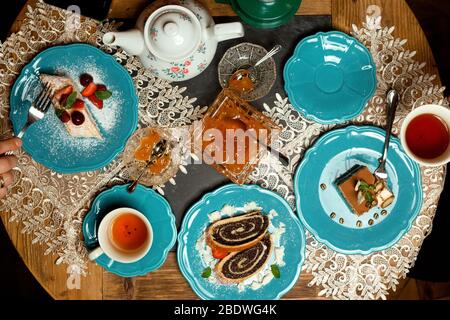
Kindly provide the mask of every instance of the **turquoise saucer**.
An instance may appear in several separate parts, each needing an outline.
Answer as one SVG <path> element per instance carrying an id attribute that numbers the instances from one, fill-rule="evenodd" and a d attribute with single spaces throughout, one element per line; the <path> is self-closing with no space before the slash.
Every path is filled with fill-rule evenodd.
<path id="1" fill-rule="evenodd" d="M 99 194 L 93 202 L 91 208 L 85 217 L 82 227 L 85 245 L 89 251 L 98 246 L 97 231 L 100 222 L 104 215 L 117 208 L 122 207 L 126 207 L 133 208 L 139 211 L 147 217 L 152 226 L 153 232 L 153 240 L 151 248 L 145 257 L 138 261 L 133 263 L 122 263 L 114 261 L 105 254 L 96 259 L 96 263 L 104 268 L 108 271 L 123 277 L 130 277 L 144 275 L 157 269 L 162 266 L 166 259 L 169 251 L 175 243 L 177 234 L 175 223 L 175 219 L 170 206 L 166 200 L 152 189 L 139 185 L 133 193 L 128 193 L 126 189 L 128 185 L 118 185 Z"/>
<path id="2" fill-rule="evenodd" d="M 294 180 L 294 189 L 296 197 L 297 211 L 301 221 L 316 239 L 336 251 L 345 254 L 367 254 L 386 249 L 392 246 L 410 229 L 422 206 L 423 196 L 420 167 L 406 155 L 399 139 L 392 137 L 390 142 L 386 167 L 388 175 L 388 186 L 395 196 L 394 202 L 384 210 L 374 207 L 359 217 L 353 213 L 344 200 L 335 183 L 336 179 L 342 175 L 355 165 L 366 165 L 372 173 L 377 168 L 385 138 L 385 131 L 379 128 L 370 126 L 349 126 L 345 128 L 333 130 L 325 134 L 307 151 L 296 172 Z"/>
<path id="3" fill-rule="evenodd" d="M 376 68 L 370 53 L 365 46 L 352 37 L 341 32 L 334 31 L 325 33 L 320 32 L 315 35 L 303 39 L 297 46 L 292 57 L 287 62 L 284 69 L 285 90 L 293 106 L 307 118 L 322 124 L 330 124 L 343 122 L 352 119 L 361 113 L 369 99 L 373 96 L 376 88 Z"/>

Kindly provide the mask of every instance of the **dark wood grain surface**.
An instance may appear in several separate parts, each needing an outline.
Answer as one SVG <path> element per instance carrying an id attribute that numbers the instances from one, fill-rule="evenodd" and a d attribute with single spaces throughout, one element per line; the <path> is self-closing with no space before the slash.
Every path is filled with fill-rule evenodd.
<path id="1" fill-rule="evenodd" d="M 55 265 L 55 257 L 43 255 L 44 247 L 31 244 L 31 236 L 25 235 L 20 232 L 22 225 L 8 222 L 8 216 L 3 215 L 2 219 L 11 240 L 30 271 L 51 296 L 58 299 L 111 299 L 115 298 L 132 299 L 145 299 L 166 298 L 193 299 L 195 296 L 179 272 L 176 262 L 175 255 L 171 253 L 163 267 L 156 272 L 143 277 L 124 279 L 108 273 L 93 264 L 89 264 L 88 277 L 81 279 L 81 290 L 67 290 L 66 281 L 67 277 L 66 266 Z M 365 10 L 368 4 L 377 3 L 383 7 L 384 23 L 398 26 L 395 35 L 409 39 L 408 47 L 418 51 L 418 58 L 429 63 L 428 70 L 433 73 L 437 72 L 436 64 L 426 38 L 417 21 L 404 0 L 336 0 L 330 1 L 304 0 L 299 13 L 306 15 L 332 15 L 333 27 L 345 31 L 349 31 L 351 23 L 362 21 L 365 15 Z M 310 288 L 306 285 L 312 277 L 304 272 L 295 287 L 284 297 L 288 299 L 317 298 L 319 287 Z M 114 0 L 112 5 L 110 14 L 118 15 L 123 14 L 122 18 L 133 17 L 136 13 L 129 4 L 143 2 L 142 0 L 127 1 L 123 0 Z M 23 15 L 19 15 L 11 31 L 17 30 L 20 26 Z M 218 11 L 227 9 L 213 9 Z"/>

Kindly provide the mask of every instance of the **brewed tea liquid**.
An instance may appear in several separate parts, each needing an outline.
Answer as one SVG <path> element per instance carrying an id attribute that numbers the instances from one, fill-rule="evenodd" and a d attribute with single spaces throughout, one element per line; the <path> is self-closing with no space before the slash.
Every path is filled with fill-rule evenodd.
<path id="1" fill-rule="evenodd" d="M 405 135 L 407 144 L 412 153 L 413 153 L 419 157 L 426 159 L 433 159 L 438 157 L 446 151 L 449 145 L 450 137 L 449 130 L 446 124 L 438 117 L 432 114 L 422 114 L 413 119 L 409 124 L 406 130 L 406 134 Z"/>
<path id="2" fill-rule="evenodd" d="M 148 237 L 148 232 L 146 224 L 142 220 L 141 218 L 131 213 L 124 213 L 116 218 L 113 222 L 111 231 L 114 244 L 122 251 L 134 251 L 140 248 L 146 241 Z"/>

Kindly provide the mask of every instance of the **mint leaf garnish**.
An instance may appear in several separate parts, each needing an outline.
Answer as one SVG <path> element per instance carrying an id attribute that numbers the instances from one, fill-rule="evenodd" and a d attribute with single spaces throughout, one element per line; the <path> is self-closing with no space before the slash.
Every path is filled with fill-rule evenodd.
<path id="1" fill-rule="evenodd" d="M 95 94 L 96 97 L 101 100 L 105 100 L 111 97 L 112 96 L 112 92 L 111 92 L 107 90 L 102 90 L 100 91 L 96 91 Z"/>
<path id="2" fill-rule="evenodd" d="M 64 106 L 66 109 L 70 109 L 74 103 L 76 99 L 77 95 L 77 93 L 76 92 L 72 92 L 67 98 Z"/>
<path id="3" fill-rule="evenodd" d="M 361 187 L 366 188 L 370 185 L 369 184 L 362 180 L 359 180 L 360 186 Z"/>
<path id="4" fill-rule="evenodd" d="M 276 264 L 272 264 L 271 266 L 271 270 L 274 277 L 278 279 L 279 277 L 280 279 L 281 274 L 279 268 Z"/>
<path id="5" fill-rule="evenodd" d="M 60 109 L 55 109 L 55 113 L 58 118 L 61 117 L 62 113 L 63 115 L 64 110 Z"/>
<path id="6" fill-rule="evenodd" d="M 371 207 L 374 200 L 374 197 L 373 193 L 375 189 L 375 185 L 373 184 L 369 184 L 362 180 L 360 180 L 358 189 L 362 194 L 364 197 L 366 201 L 366 205 L 369 209 Z"/>
<path id="7" fill-rule="evenodd" d="M 374 199 L 371 193 L 369 192 L 365 192 L 364 195 L 365 199 L 368 203 L 372 203 Z"/>
<path id="8" fill-rule="evenodd" d="M 204 269 L 201 275 L 204 278 L 209 278 L 211 275 L 211 271 L 212 271 L 210 267 L 208 267 Z"/>

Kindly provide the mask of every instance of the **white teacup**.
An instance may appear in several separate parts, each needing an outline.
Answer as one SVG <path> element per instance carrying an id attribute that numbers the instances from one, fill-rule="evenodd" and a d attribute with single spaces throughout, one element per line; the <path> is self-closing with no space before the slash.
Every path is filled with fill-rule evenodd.
<path id="1" fill-rule="evenodd" d="M 440 166 L 450 162 L 450 144 L 445 151 L 439 156 L 432 159 L 428 159 L 422 158 L 413 153 L 408 146 L 406 139 L 406 130 L 411 121 L 420 115 L 425 114 L 431 114 L 436 116 L 442 120 L 447 126 L 447 128 L 450 128 L 450 109 L 439 105 L 428 105 L 424 105 L 416 108 L 409 113 L 406 117 L 403 123 L 401 128 L 400 135 L 401 142 L 408 156 L 415 161 L 420 164 L 426 166 Z"/>
<path id="2" fill-rule="evenodd" d="M 144 257 L 147 254 L 151 247 L 153 238 L 153 232 L 151 224 L 143 214 L 135 209 L 123 207 L 114 210 L 105 215 L 105 216 L 101 221 L 97 232 L 99 245 L 100 246 L 89 253 L 89 259 L 94 260 L 103 254 L 105 254 L 110 258 L 115 261 L 123 263 L 132 263 L 137 261 Z M 112 228 L 115 220 L 120 216 L 127 213 L 135 215 L 143 221 L 147 229 L 147 238 L 138 249 L 130 251 L 123 250 L 114 242 L 112 234 Z"/>

